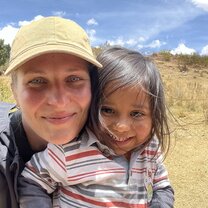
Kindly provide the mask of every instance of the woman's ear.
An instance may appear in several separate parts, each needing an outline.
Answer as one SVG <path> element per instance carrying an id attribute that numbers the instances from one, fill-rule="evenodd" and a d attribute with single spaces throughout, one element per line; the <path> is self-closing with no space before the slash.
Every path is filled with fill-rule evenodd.
<path id="1" fill-rule="evenodd" d="M 12 84 L 10 85 L 12 90 L 13 95 L 16 102 L 16 105 L 19 106 L 18 98 L 17 93 L 17 87 L 14 83 L 10 83 Z"/>

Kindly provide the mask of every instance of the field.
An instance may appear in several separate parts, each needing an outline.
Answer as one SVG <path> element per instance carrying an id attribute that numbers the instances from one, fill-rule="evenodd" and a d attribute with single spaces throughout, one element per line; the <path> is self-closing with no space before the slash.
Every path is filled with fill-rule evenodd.
<path id="1" fill-rule="evenodd" d="M 153 58 L 161 73 L 164 83 L 168 106 L 175 119 L 171 119 L 171 127 L 172 131 L 171 138 L 171 147 L 168 155 L 165 161 L 173 187 L 175 191 L 175 208 L 203 208 L 208 207 L 207 203 L 208 201 L 208 142 L 208 68 L 199 66 L 184 67 L 179 65 L 177 61 L 171 59 L 165 60 L 164 57 L 156 55 Z M 9 87 L 9 79 L 2 76 L 0 76 L 0 100 L 11 102 L 13 101 Z"/>
<path id="2" fill-rule="evenodd" d="M 190 68 L 185 72 L 180 70 L 178 64 L 173 61 L 165 62 L 156 58 L 155 62 L 160 69 L 166 90 L 166 95 L 169 107 L 171 111 L 177 120 L 172 125 L 173 132 L 171 136 L 172 142 L 171 148 L 165 162 L 167 169 L 168 167 L 169 176 L 175 191 L 175 208 L 203 208 L 208 207 L 207 203 L 208 201 L 208 191 L 207 187 L 208 183 L 208 75 L 206 72 L 207 68 L 203 69 L 203 74 L 195 68 Z"/>

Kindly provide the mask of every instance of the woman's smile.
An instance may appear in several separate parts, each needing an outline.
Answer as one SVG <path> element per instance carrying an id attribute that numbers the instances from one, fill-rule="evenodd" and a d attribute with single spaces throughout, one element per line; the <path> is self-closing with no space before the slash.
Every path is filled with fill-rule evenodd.
<path id="1" fill-rule="evenodd" d="M 41 118 L 46 119 L 46 121 L 52 124 L 59 125 L 67 123 L 74 119 L 77 113 L 70 113 L 66 114 L 61 114 L 50 116 L 43 117 Z"/>

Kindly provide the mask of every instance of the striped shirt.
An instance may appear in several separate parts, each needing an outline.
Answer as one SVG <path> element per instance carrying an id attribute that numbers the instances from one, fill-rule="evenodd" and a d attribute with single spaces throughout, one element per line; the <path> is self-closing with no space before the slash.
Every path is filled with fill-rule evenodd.
<path id="1" fill-rule="evenodd" d="M 31 160 L 27 163 L 22 175 L 35 181 L 43 187 L 49 194 L 53 192 L 53 207 L 62 207 L 102 208 L 102 207 L 119 208 L 129 207 L 136 208 L 143 208 L 147 207 L 153 196 L 153 192 L 171 185 L 168 179 L 167 172 L 162 161 L 162 156 L 158 149 L 158 141 L 154 136 L 146 146 L 140 147 L 132 152 L 130 162 L 123 156 L 116 156 L 109 148 L 98 141 L 92 132 L 86 130 L 82 136 L 67 144 L 59 145 L 48 144 L 46 150 L 38 153 L 33 156 Z"/>

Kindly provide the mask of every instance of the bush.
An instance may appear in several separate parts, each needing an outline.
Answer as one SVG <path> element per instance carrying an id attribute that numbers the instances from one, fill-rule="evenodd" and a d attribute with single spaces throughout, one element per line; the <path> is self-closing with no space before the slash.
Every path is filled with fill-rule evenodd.
<path id="1" fill-rule="evenodd" d="M 8 62 L 5 62 L 7 63 L 1 66 L 0 67 L 0 76 L 3 75 L 7 68 L 8 64 Z"/>
<path id="2" fill-rule="evenodd" d="M 10 86 L 10 79 L 9 77 L 1 76 L 0 77 L 0 101 L 3 101 L 13 103 L 14 101 L 14 100 Z"/>
<path id="3" fill-rule="evenodd" d="M 163 51 L 159 52 L 159 56 L 160 54 L 162 58 L 164 61 L 171 61 L 171 57 L 174 56 L 168 51 Z"/>
<path id="4" fill-rule="evenodd" d="M 176 59 L 178 60 L 178 64 L 182 65 L 197 66 L 207 67 L 208 65 L 208 56 L 201 56 L 197 54 L 192 54 L 194 55 L 176 55 Z"/>
<path id="5" fill-rule="evenodd" d="M 4 40 L 0 39 L 0 66 L 4 66 L 8 61 L 9 60 L 10 52 L 11 48 L 9 44 L 4 44 Z M 2 72 L 3 72 L 5 68 L 3 67 L 4 68 L 0 68 L 2 74 Z"/>

